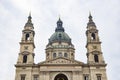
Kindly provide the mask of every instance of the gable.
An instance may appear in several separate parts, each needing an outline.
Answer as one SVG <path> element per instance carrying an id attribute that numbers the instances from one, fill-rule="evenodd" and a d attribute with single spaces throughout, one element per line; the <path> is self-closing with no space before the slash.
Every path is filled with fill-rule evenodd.
<path id="1" fill-rule="evenodd" d="M 48 61 L 41 62 L 40 64 L 82 64 L 84 63 L 74 60 L 70 60 L 70 59 L 59 57 L 61 58 L 58 58 Z"/>

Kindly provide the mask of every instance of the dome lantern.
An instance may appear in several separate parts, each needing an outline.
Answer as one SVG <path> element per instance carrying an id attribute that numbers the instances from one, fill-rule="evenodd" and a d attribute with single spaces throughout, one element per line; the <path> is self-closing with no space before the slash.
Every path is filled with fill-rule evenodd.
<path id="1" fill-rule="evenodd" d="M 57 29 L 56 27 L 55 32 L 64 32 L 64 28 L 62 26 L 63 23 L 59 17 L 59 20 L 57 22 Z"/>

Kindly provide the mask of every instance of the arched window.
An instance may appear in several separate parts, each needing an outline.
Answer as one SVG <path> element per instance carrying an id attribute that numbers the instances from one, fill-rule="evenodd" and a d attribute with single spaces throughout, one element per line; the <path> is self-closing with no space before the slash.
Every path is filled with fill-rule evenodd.
<path id="1" fill-rule="evenodd" d="M 64 57 L 68 57 L 67 53 L 64 53 Z"/>
<path id="2" fill-rule="evenodd" d="M 27 61 L 27 55 L 24 55 L 23 58 L 23 63 L 26 63 Z"/>
<path id="3" fill-rule="evenodd" d="M 94 55 L 94 60 L 95 62 L 99 62 L 99 59 L 97 54 Z"/>
<path id="4" fill-rule="evenodd" d="M 91 36 L 92 40 L 95 40 L 95 33 L 92 33 Z"/>
<path id="5" fill-rule="evenodd" d="M 29 40 L 29 36 L 30 37 L 28 33 L 27 33 L 25 37 L 25 40 Z"/>
<path id="6" fill-rule="evenodd" d="M 56 53 L 53 53 L 53 58 L 56 58 Z"/>

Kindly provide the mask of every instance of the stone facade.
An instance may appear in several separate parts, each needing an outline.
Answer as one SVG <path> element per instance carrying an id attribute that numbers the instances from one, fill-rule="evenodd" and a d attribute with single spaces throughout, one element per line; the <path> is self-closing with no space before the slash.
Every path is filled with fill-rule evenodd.
<path id="1" fill-rule="evenodd" d="M 91 14 L 89 16 L 89 21 L 87 25 L 87 29 L 86 34 L 87 38 L 87 42 L 86 46 L 87 50 L 86 56 L 87 54 L 87 63 L 82 62 L 75 60 L 75 56 L 74 58 L 75 52 L 74 45 L 72 44 L 71 39 L 67 34 L 64 29 L 62 25 L 64 23 L 59 19 L 57 22 L 57 26 L 55 30 L 55 32 L 50 38 L 48 43 L 46 47 L 46 60 L 42 62 L 35 64 L 34 61 L 34 50 L 35 46 L 34 41 L 34 36 L 35 34 L 33 25 L 31 19 L 32 19 L 31 15 L 29 15 L 28 20 L 24 27 L 24 29 L 22 32 L 22 38 L 20 44 L 20 52 L 18 56 L 18 60 L 15 66 L 16 67 L 16 71 L 15 80 L 107 80 L 106 71 L 106 64 L 104 60 L 102 51 L 101 50 L 101 43 L 99 39 L 98 32 L 97 28 L 94 22 L 93 22 Z"/>

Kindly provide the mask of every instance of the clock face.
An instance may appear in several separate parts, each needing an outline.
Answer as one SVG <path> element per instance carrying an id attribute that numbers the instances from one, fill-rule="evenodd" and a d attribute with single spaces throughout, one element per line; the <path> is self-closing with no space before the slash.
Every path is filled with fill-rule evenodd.
<path id="1" fill-rule="evenodd" d="M 24 46 L 24 50 L 28 50 L 28 46 Z"/>
<path id="2" fill-rule="evenodd" d="M 93 49 L 97 49 L 97 46 L 93 46 Z"/>

